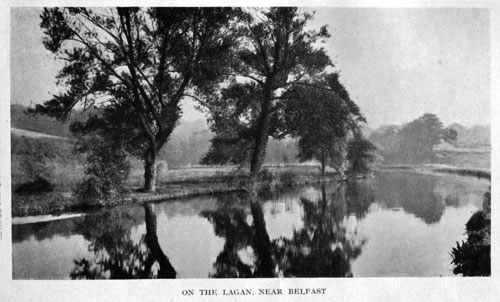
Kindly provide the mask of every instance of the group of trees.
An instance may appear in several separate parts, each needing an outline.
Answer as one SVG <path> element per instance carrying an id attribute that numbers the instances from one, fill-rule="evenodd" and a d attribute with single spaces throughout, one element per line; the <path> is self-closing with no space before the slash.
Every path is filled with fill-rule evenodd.
<path id="1" fill-rule="evenodd" d="M 289 136 L 299 138 L 299 152 L 302 159 L 316 158 L 322 162 L 323 170 L 326 165 L 338 166 L 337 159 L 346 157 L 347 137 L 361 138 L 357 126 L 365 120 L 338 79 L 338 73 L 326 72 L 333 64 L 323 48 L 317 45 L 329 35 L 325 25 L 317 30 L 309 30 L 306 25 L 314 16 L 295 7 L 257 9 L 223 8 L 56 8 L 45 8 L 41 16 L 41 27 L 45 35 L 44 46 L 66 63 L 57 76 L 58 83 L 68 88 L 42 105 L 38 105 L 31 111 L 66 120 L 74 108 L 98 108 L 83 121 L 76 121 L 70 129 L 80 137 L 96 135 L 109 142 L 109 146 L 122 149 L 144 160 L 144 191 L 154 191 L 158 153 L 169 139 L 182 114 L 180 104 L 182 99 L 188 97 L 195 99 L 207 112 L 214 135 L 211 148 L 203 161 L 248 163 L 251 181 L 256 180 L 264 160 L 266 146 L 270 137 L 279 139 Z"/>
<path id="2" fill-rule="evenodd" d="M 374 131 L 370 136 L 370 140 L 376 144 L 385 162 L 396 163 L 421 163 L 427 161 L 432 160 L 434 156 L 434 147 L 444 141 L 449 142 L 456 140 L 457 132 L 451 128 L 445 128 L 437 116 L 433 114 L 425 114 L 420 117 L 402 126 L 384 126 Z"/>

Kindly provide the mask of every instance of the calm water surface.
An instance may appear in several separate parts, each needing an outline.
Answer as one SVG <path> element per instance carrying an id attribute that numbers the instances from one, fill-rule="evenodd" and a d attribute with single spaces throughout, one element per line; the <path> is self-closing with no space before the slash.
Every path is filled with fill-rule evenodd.
<path id="1" fill-rule="evenodd" d="M 332 183 L 322 186 L 307 186 L 270 195 L 252 203 L 246 196 L 232 194 L 165 202 L 141 206 L 123 207 L 86 216 L 46 222 L 13 225 L 13 278 L 18 279 L 122 278 L 175 277 L 179 278 L 236 277 L 328 277 L 443 276 L 452 275 L 450 251 L 457 241 L 464 239 L 465 224 L 473 212 L 481 208 L 483 195 L 490 185 L 489 181 L 454 175 L 422 174 L 404 171 L 380 171 L 371 179 L 354 181 L 340 184 Z"/>

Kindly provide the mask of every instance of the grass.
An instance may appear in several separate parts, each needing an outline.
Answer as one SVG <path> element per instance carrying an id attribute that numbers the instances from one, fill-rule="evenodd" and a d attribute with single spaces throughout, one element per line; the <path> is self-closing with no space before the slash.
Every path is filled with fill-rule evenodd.
<path id="1" fill-rule="evenodd" d="M 232 166 L 226 167 L 203 167 L 158 171 L 157 193 L 145 193 L 133 192 L 128 202 L 147 200 L 155 200 L 159 198 L 175 198 L 196 195 L 238 190 L 245 190 L 248 178 L 247 173 Z M 67 212 L 92 210 L 106 205 L 92 204 L 78 201 L 73 195 L 74 189 L 84 176 L 82 164 L 71 161 L 65 161 L 57 158 L 45 167 L 50 170 L 53 177 L 49 178 L 55 186 L 55 190 L 51 192 L 22 196 L 13 192 L 12 197 L 12 215 L 16 217 L 52 214 L 59 214 Z M 320 176 L 318 167 L 310 166 L 266 166 L 266 174 L 269 179 L 267 186 L 290 186 L 294 184 L 313 182 L 319 180 Z M 141 187 L 143 179 L 141 161 L 136 161 L 133 166 L 129 184 L 133 191 Z M 12 157 L 13 163 L 13 189 L 28 178 L 21 170 L 18 162 L 23 158 L 18 154 Z M 120 201 L 113 201 L 110 205 L 122 203 Z"/>
<path id="2" fill-rule="evenodd" d="M 436 155 L 432 162 L 428 164 L 411 164 L 389 165 L 383 165 L 379 168 L 386 169 L 415 170 L 418 169 L 430 170 L 434 172 L 454 174 L 464 176 L 471 176 L 481 178 L 490 179 L 491 177 L 490 167 L 491 159 L 491 153 L 490 148 L 486 147 L 476 148 L 464 148 L 448 147 L 435 150 Z"/>
<path id="3" fill-rule="evenodd" d="M 79 211 L 91 208 L 90 205 L 76 203 L 74 199 L 69 196 L 61 192 L 52 192 L 48 193 L 43 193 L 35 195 L 23 196 L 12 193 L 12 217 L 18 217 L 51 214 L 57 214 L 74 211 Z"/>
<path id="4" fill-rule="evenodd" d="M 489 148 L 467 149 L 464 148 L 458 149 L 459 148 L 451 150 L 438 150 L 436 153 L 436 158 L 432 163 L 439 164 L 443 164 L 451 166 L 463 168 L 478 169 L 490 169 L 491 161 L 491 152 Z"/>
<path id="5" fill-rule="evenodd" d="M 22 184 L 32 181 L 38 175 L 50 180 L 53 185 L 60 191 L 71 191 L 76 183 L 80 182 L 83 176 L 84 167 L 81 158 L 73 153 L 73 143 L 65 139 L 56 139 L 38 138 L 17 136 L 13 135 L 11 141 L 11 181 L 13 189 Z"/>

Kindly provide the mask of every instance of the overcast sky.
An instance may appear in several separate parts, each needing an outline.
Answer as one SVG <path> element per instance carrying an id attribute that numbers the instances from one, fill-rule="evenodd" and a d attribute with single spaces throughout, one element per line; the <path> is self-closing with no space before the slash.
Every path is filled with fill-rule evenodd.
<path id="1" fill-rule="evenodd" d="M 415 8 L 314 8 L 316 16 L 310 27 L 327 24 L 331 37 L 324 45 L 341 75 L 340 79 L 354 100 L 359 104 L 371 127 L 376 127 L 383 124 L 401 124 L 412 120 L 425 113 L 436 113 L 445 124 L 457 122 L 469 126 L 475 124 L 486 124 L 490 122 L 490 62 L 489 11 L 485 9 Z M 39 9 L 13 8 L 11 22 L 11 68 L 12 102 L 19 104 L 42 103 L 57 91 L 54 76 L 61 66 L 41 44 L 42 34 L 39 28 Z M 192 120 L 203 116 L 193 108 L 192 104 L 186 104 L 184 118 Z"/>

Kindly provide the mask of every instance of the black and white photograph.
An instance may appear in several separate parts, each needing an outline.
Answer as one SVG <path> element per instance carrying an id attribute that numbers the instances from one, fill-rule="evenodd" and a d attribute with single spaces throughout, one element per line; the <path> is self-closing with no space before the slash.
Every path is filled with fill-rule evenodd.
<path id="1" fill-rule="evenodd" d="M 291 279 L 326 282 L 350 278 L 448 279 L 490 280 L 492 273 L 492 175 L 493 81 L 492 14 L 487 6 L 402 7 L 348 6 L 120 6 L 48 6 L 10 6 L 10 117 L 5 136 L 10 135 L 10 159 L 2 159 L 10 168 L 10 214 L 7 240 L 11 244 L 12 280 L 164 279 Z M 319 287 L 258 289 L 239 287 L 204 292 L 215 296 L 324 295 L 328 288 Z M 181 295 L 199 294 L 186 289 Z"/>

